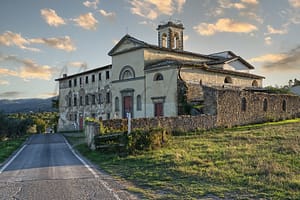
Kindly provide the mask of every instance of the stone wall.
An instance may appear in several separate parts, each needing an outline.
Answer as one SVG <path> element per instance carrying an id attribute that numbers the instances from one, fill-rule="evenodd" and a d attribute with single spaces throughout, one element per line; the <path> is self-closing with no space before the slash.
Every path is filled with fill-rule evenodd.
<path id="1" fill-rule="evenodd" d="M 172 117 L 147 118 L 143 118 L 133 119 L 131 121 L 131 128 L 132 130 L 137 129 L 147 129 L 160 127 L 161 128 L 170 129 L 176 131 L 192 131 L 201 129 L 205 129 L 206 130 L 215 127 L 216 121 L 216 116 L 210 115 L 191 116 L 183 115 L 184 116 Z M 102 121 L 104 127 L 117 130 L 127 130 L 127 119 L 113 119 L 111 120 L 106 120 Z"/>
<path id="2" fill-rule="evenodd" d="M 298 96 L 287 94 L 270 94 L 262 92 L 232 89 L 221 89 L 204 87 L 207 102 L 206 103 L 206 109 L 207 113 L 211 114 L 215 114 L 217 117 L 217 121 L 216 126 L 229 127 L 237 125 L 251 124 L 255 123 L 259 123 L 267 121 L 274 121 L 293 118 L 300 117 L 300 97 Z"/>

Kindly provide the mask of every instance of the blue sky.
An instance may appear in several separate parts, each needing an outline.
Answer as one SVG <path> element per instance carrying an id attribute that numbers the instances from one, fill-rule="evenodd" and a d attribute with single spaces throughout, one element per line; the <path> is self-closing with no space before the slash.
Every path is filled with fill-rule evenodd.
<path id="1" fill-rule="evenodd" d="M 157 35 L 156 28 L 158 24 L 169 19 L 182 21 L 185 28 L 184 33 L 185 37 L 184 50 L 206 54 L 230 50 L 244 58 L 256 67 L 253 73 L 265 76 L 264 85 L 286 85 L 290 79 L 300 79 L 300 0 L 163 0 L 71 0 L 38 0 L 0 0 L 0 99 L 35 98 L 44 98 L 52 96 L 57 92 L 58 86 L 54 79 L 60 77 L 62 73 L 72 74 L 104 65 L 111 64 L 111 59 L 107 54 L 113 47 L 126 33 L 151 44 L 157 44 Z"/>

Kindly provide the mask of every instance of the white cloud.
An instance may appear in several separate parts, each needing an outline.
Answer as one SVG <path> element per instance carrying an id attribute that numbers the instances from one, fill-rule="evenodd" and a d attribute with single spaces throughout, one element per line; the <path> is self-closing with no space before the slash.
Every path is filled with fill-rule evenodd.
<path id="1" fill-rule="evenodd" d="M 73 21 L 75 21 L 77 25 L 85 29 L 90 30 L 96 30 L 97 25 L 98 23 L 97 19 L 94 18 L 93 14 L 89 12 L 90 13 L 83 14 L 81 15 L 77 18 L 73 19 Z"/>
<path id="2" fill-rule="evenodd" d="M 271 45 L 272 43 L 272 38 L 270 37 L 265 37 L 264 40 L 266 45 Z"/>
<path id="3" fill-rule="evenodd" d="M 41 9 L 41 14 L 44 19 L 48 25 L 49 24 L 51 26 L 55 26 L 55 27 L 66 24 L 65 20 L 56 14 L 56 11 L 52 9 L 47 9 L 47 8 L 45 9 Z"/>
<path id="4" fill-rule="evenodd" d="M 183 38 L 184 41 L 186 41 L 190 38 L 189 37 L 188 35 L 184 35 Z"/>
<path id="5" fill-rule="evenodd" d="M 114 20 L 116 16 L 117 15 L 113 12 L 108 12 L 104 10 L 100 9 L 102 10 L 99 10 L 99 13 L 104 17 L 109 19 L 110 20 Z"/>
<path id="6" fill-rule="evenodd" d="M 21 49 L 33 51 L 40 51 L 39 49 L 27 47 L 30 43 L 27 38 L 26 40 L 21 34 L 10 32 L 12 31 L 7 31 L 1 35 L 0 36 L 0 45 L 9 46 L 16 46 L 20 48 Z"/>
<path id="7" fill-rule="evenodd" d="M 249 4 L 256 5 L 259 3 L 257 0 L 241 0 L 241 2 Z"/>
<path id="8" fill-rule="evenodd" d="M 97 9 L 98 8 L 99 0 L 94 0 L 96 1 L 87 1 L 83 2 L 83 5 L 87 7 Z"/>
<path id="9" fill-rule="evenodd" d="M 287 28 L 280 29 L 276 29 L 271 26 L 272 25 L 267 25 L 267 28 L 268 32 L 264 34 L 266 35 L 277 34 L 282 35 L 283 34 L 287 34 L 288 32 Z"/>
<path id="10" fill-rule="evenodd" d="M 142 17 L 147 18 L 152 20 L 157 18 L 158 16 L 163 14 L 165 15 L 169 15 L 169 16 L 175 13 L 176 12 L 181 12 L 186 1 L 187 0 L 162 0 L 164 1 L 158 0 L 131 0 L 130 3 L 132 7 L 131 8 L 131 13 Z"/>
<path id="11" fill-rule="evenodd" d="M 260 56 L 249 59 L 249 62 L 253 62 L 266 63 L 272 63 L 277 62 L 281 60 L 282 60 L 287 57 L 285 54 L 267 54 Z"/>
<path id="12" fill-rule="evenodd" d="M 220 18 L 215 24 L 201 23 L 198 25 L 193 27 L 194 30 L 201 35 L 203 35 L 208 36 L 213 35 L 218 32 L 224 32 L 243 33 L 250 33 L 257 30 L 257 27 L 251 24 L 243 22 L 238 22 L 231 19 L 225 18 Z"/>
<path id="13" fill-rule="evenodd" d="M 66 37 L 56 38 L 40 38 L 30 39 L 30 41 L 31 43 L 44 44 L 50 47 L 56 48 L 62 50 L 69 52 L 71 51 L 75 51 L 76 49 L 75 45 L 74 44 L 69 36 L 64 36 Z"/>
<path id="14" fill-rule="evenodd" d="M 5 62 L 13 62 L 18 64 L 19 65 L 17 70 L 12 70 L 5 68 L 0 68 L 0 76 L 13 76 L 22 78 L 26 80 L 31 79 L 33 79 L 50 80 L 53 74 L 57 72 L 57 69 L 49 66 L 47 65 L 40 65 L 30 59 L 21 59 L 15 56 L 10 55 L 6 56 L 1 55 L 0 57 L 0 61 Z"/>
<path id="15" fill-rule="evenodd" d="M 300 8 L 300 0 L 289 0 L 290 5 L 295 8 Z"/>
<path id="16" fill-rule="evenodd" d="M 0 85 L 9 85 L 9 82 L 5 80 L 0 80 Z M 1 72 L 1 67 L 0 70 Z"/>

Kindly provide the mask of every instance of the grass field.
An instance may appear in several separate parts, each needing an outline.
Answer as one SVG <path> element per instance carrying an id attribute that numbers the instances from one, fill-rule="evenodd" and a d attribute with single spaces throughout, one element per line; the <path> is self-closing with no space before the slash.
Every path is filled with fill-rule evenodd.
<path id="1" fill-rule="evenodd" d="M 240 199 L 300 199 L 300 119 L 281 122 L 246 126 L 230 129 L 216 130 L 194 133 L 187 133 L 183 136 L 175 136 L 167 147 L 159 150 L 151 151 L 125 157 L 88 150 L 84 143 L 75 147 L 85 156 L 115 177 L 131 182 L 128 190 L 139 193 L 146 199 L 193 199 L 210 198 L 215 199 L 219 198 Z"/>
<path id="2" fill-rule="evenodd" d="M 7 139 L 1 139 L 0 142 L 0 164 L 6 160 L 14 151 L 20 147 L 22 143 L 26 140 L 28 136 L 26 136 L 28 135 L 17 138 L 11 139 L 5 138 Z"/>

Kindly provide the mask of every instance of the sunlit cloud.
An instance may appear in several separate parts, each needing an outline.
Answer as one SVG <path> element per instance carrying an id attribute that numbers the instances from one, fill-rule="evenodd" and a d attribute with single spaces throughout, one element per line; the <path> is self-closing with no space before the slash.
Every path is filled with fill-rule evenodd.
<path id="1" fill-rule="evenodd" d="M 75 21 L 77 25 L 85 29 L 90 30 L 96 30 L 98 22 L 97 19 L 94 18 L 93 14 L 89 12 L 90 13 L 83 14 L 81 15 L 77 18 L 73 19 L 73 21 Z"/>
<path id="2" fill-rule="evenodd" d="M 278 62 L 278 61 L 282 60 L 287 57 L 285 54 L 264 54 L 266 55 L 262 55 L 257 57 L 252 58 L 248 60 L 249 62 L 264 63 Z"/>
<path id="3" fill-rule="evenodd" d="M 48 98 L 58 96 L 58 93 L 56 92 L 51 92 L 47 93 L 43 93 L 38 95 L 37 98 Z"/>
<path id="4" fill-rule="evenodd" d="M 257 5 L 259 3 L 258 0 L 241 0 L 242 3 L 252 4 L 253 5 Z"/>
<path id="5" fill-rule="evenodd" d="M 257 30 L 257 27 L 249 23 L 242 22 L 238 22 L 231 19 L 225 18 L 220 18 L 215 24 L 201 23 L 198 25 L 193 27 L 194 30 L 201 35 L 208 36 L 210 36 L 215 34 L 218 32 L 223 32 L 242 33 L 249 33 Z"/>
<path id="6" fill-rule="evenodd" d="M 116 14 L 112 12 L 108 12 L 104 10 L 100 9 L 102 10 L 99 10 L 99 13 L 104 17 L 112 21 L 115 20 L 116 16 Z"/>
<path id="7" fill-rule="evenodd" d="M 66 24 L 65 20 L 56 14 L 56 11 L 52 9 L 47 9 L 47 8 L 45 9 L 41 9 L 40 11 L 42 16 L 48 25 L 58 27 L 58 26 Z"/>
<path id="8" fill-rule="evenodd" d="M 283 34 L 287 34 L 288 32 L 287 28 L 286 27 L 282 29 L 276 29 L 271 26 L 272 25 L 267 25 L 267 28 L 268 32 L 264 34 L 266 35 L 277 34 L 282 35 Z"/>
<path id="9" fill-rule="evenodd" d="M 239 14 L 242 16 L 244 16 L 248 18 L 249 19 L 254 20 L 260 23 L 261 24 L 263 24 L 264 21 L 263 18 L 258 15 L 254 12 L 249 11 L 247 12 L 240 12 Z"/>
<path id="10" fill-rule="evenodd" d="M 9 82 L 5 80 L 0 80 L 0 85 L 9 85 Z M 1 67 L 0 70 L 1 72 Z"/>
<path id="11" fill-rule="evenodd" d="M 83 5 L 87 7 L 97 9 L 98 8 L 99 0 L 94 0 L 96 1 L 87 1 L 83 2 Z"/>
<path id="12" fill-rule="evenodd" d="M 81 68 L 84 70 L 88 68 L 87 63 L 86 62 L 76 61 L 74 62 L 68 62 L 67 65 L 68 66 L 74 67 Z"/>
<path id="13" fill-rule="evenodd" d="M 290 5 L 295 8 L 300 8 L 300 0 L 289 0 Z"/>
<path id="14" fill-rule="evenodd" d="M 271 45 L 272 43 L 272 38 L 270 37 L 265 37 L 264 40 L 266 45 Z"/>
<path id="15" fill-rule="evenodd" d="M 62 50 L 69 52 L 77 50 L 74 44 L 69 36 L 64 36 L 66 37 L 54 38 L 40 38 L 30 39 L 30 42 L 33 43 L 40 44 L 44 44 L 50 47 L 51 47 Z"/>
<path id="16" fill-rule="evenodd" d="M 183 38 L 184 41 L 186 41 L 190 38 L 189 37 L 188 35 L 184 35 Z"/>
<path id="17" fill-rule="evenodd" d="M 22 59 L 12 55 L 5 56 L 1 55 L 0 57 L 0 61 L 3 62 L 13 62 L 19 65 L 17 70 L 12 70 L 5 68 L 0 68 L 0 76 L 13 76 L 21 78 L 25 79 L 23 80 L 33 79 L 50 80 L 53 74 L 57 72 L 57 69 L 49 66 L 47 65 L 40 65 L 36 63 L 33 60 L 29 59 Z"/>
<path id="18" fill-rule="evenodd" d="M 14 91 L 7 91 L 9 92 L 4 92 L 0 93 L 0 98 L 15 98 L 20 97 L 23 93 L 24 92 Z"/>
<path id="19" fill-rule="evenodd" d="M 160 15 L 164 14 L 165 15 L 169 15 L 169 16 L 175 13 L 176 12 L 181 12 L 186 1 L 187 0 L 163 0 L 165 1 L 157 0 L 131 0 L 130 3 L 132 7 L 131 8 L 131 13 L 146 18 L 153 20 L 155 19 Z"/>
<path id="20" fill-rule="evenodd" d="M 0 36 L 0 45 L 9 46 L 16 46 L 20 48 L 21 49 L 33 51 L 40 51 L 39 49 L 27 47 L 29 46 L 26 45 L 30 45 L 30 43 L 27 38 L 26 40 L 21 34 L 10 32 L 12 31 L 7 31 L 1 35 Z"/>

